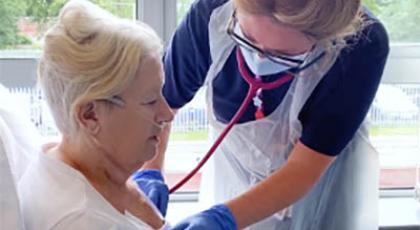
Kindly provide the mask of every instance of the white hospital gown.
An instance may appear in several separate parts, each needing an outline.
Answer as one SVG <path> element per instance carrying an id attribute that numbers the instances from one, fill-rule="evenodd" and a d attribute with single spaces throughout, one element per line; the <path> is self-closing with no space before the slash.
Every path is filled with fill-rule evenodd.
<path id="1" fill-rule="evenodd" d="M 128 213 L 123 214 L 118 211 L 95 190 L 81 173 L 60 161 L 40 153 L 38 159 L 32 162 L 19 183 L 18 189 L 26 230 L 68 230 L 72 229 L 105 230 L 147 230 L 154 229 L 141 220 Z M 169 229 L 168 223 L 160 229 Z"/>

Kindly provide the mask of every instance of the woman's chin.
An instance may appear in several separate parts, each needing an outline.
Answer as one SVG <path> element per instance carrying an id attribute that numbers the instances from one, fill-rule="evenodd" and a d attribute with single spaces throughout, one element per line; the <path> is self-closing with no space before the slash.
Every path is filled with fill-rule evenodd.
<path id="1" fill-rule="evenodd" d="M 158 143 L 156 141 L 150 140 L 147 144 L 147 146 L 141 154 L 141 158 L 143 161 L 144 162 L 151 160 L 157 155 L 158 147 Z"/>

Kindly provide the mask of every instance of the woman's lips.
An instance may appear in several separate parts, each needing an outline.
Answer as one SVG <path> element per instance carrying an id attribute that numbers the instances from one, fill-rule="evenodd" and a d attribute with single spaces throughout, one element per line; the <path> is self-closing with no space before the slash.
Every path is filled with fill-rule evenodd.
<path id="1" fill-rule="evenodd" d="M 149 139 L 158 143 L 160 143 L 160 139 L 159 136 L 155 135 L 153 137 L 152 135 Z"/>

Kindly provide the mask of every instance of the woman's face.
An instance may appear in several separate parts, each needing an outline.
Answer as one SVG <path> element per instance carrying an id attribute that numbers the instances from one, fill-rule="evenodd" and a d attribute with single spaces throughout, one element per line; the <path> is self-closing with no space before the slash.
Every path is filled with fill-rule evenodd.
<path id="1" fill-rule="evenodd" d="M 239 9 L 237 13 L 238 22 L 245 37 L 259 48 L 273 55 L 296 55 L 304 53 L 310 50 L 314 46 L 315 42 L 307 36 L 295 29 L 278 23 L 271 18 L 267 16 L 249 14 Z"/>
<path id="2" fill-rule="evenodd" d="M 98 139 L 105 151 L 106 157 L 117 166 L 129 170 L 136 170 L 146 161 L 150 160 L 155 156 L 159 141 L 159 136 L 165 123 L 173 120 L 173 114 L 168 105 L 161 92 L 163 83 L 163 71 L 160 56 L 156 55 L 143 59 L 136 74 L 136 78 L 120 96 L 125 104 L 121 107 L 114 105 L 110 108 L 103 108 L 101 119 L 101 129 L 98 135 Z"/>

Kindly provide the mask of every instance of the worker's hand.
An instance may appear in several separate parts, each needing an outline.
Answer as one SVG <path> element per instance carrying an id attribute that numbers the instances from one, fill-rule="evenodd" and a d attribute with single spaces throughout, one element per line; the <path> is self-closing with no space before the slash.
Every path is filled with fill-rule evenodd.
<path id="1" fill-rule="evenodd" d="M 236 222 L 233 215 L 226 205 L 220 204 L 209 209 L 192 216 L 182 221 L 170 230 L 237 230 Z"/>
<path id="2" fill-rule="evenodd" d="M 164 179 L 160 171 L 161 170 L 149 169 L 144 170 L 139 170 L 131 176 L 138 186 L 148 197 L 154 204 L 159 210 L 163 216 L 165 216 L 167 209 L 169 197 L 169 190 L 167 185 L 165 184 Z"/>

